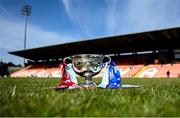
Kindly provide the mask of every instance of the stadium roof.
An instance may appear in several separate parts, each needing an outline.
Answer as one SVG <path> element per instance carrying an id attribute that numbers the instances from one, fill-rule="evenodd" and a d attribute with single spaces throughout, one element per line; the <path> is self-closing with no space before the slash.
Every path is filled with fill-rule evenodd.
<path id="1" fill-rule="evenodd" d="M 22 57 L 32 60 L 40 60 L 57 59 L 76 54 L 85 54 L 83 53 L 92 54 L 116 54 L 130 52 L 156 50 L 173 49 L 180 48 L 180 27 L 176 27 L 176 28 L 163 29 L 154 31 L 145 32 L 130 34 L 122 35 L 118 36 L 106 37 L 101 38 L 82 41 L 68 43 L 49 46 L 30 49 L 22 50 L 12 52 L 8 52 L 11 54 Z"/>

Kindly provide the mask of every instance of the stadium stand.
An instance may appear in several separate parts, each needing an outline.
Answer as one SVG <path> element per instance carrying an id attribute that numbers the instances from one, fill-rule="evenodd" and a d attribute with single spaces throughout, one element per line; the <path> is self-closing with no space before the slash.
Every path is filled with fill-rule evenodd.
<path id="1" fill-rule="evenodd" d="M 125 78 L 133 77 L 136 78 L 151 78 L 155 77 L 160 78 L 167 77 L 167 73 L 168 69 L 170 72 L 170 76 L 171 78 L 175 78 L 180 77 L 180 64 L 151 64 L 146 66 L 142 65 L 118 65 L 119 70 L 120 69 L 122 77 Z M 45 66 L 44 68 L 42 65 L 37 67 L 36 65 L 34 69 L 32 65 L 23 69 L 12 74 L 11 73 L 11 77 L 61 77 L 61 67 L 56 67 L 48 68 Z M 101 77 L 102 75 L 102 73 L 101 73 L 96 76 L 97 77 Z"/>
<path id="2" fill-rule="evenodd" d="M 154 77 L 167 77 L 167 72 L 169 69 L 170 73 L 170 77 L 179 77 L 180 73 L 180 64 L 164 64 L 160 66 L 158 71 L 155 75 Z"/>
<path id="3" fill-rule="evenodd" d="M 120 69 L 122 77 L 134 77 L 137 72 L 144 66 L 142 65 L 125 65 L 123 66 L 119 65 L 118 68 Z"/>
<path id="4" fill-rule="evenodd" d="M 116 63 L 121 72 L 123 78 L 129 77 L 138 78 L 167 77 L 167 71 L 170 71 L 169 77 L 180 77 L 180 47 L 179 43 L 180 35 L 180 27 L 176 27 L 174 28 L 164 29 L 153 31 L 136 33 L 132 34 L 127 34 L 119 36 L 104 37 L 96 39 L 92 39 L 83 41 L 74 42 L 49 46 L 10 52 L 8 53 L 28 59 L 32 63 L 27 63 L 25 68 L 15 73 L 11 74 L 11 77 L 61 77 L 60 72 L 61 74 L 61 68 L 59 67 L 59 63 L 62 63 L 62 58 L 76 54 L 101 54 L 108 55 L 113 54 L 112 58 Z M 101 72 L 98 76 L 102 76 Z"/>
<path id="5" fill-rule="evenodd" d="M 43 64 L 42 65 L 38 64 L 39 65 L 32 65 L 28 66 L 25 68 L 21 70 L 11 74 L 11 77 L 61 77 L 61 64 L 59 68 L 57 65 L 53 65 L 53 67 L 48 65 L 47 63 L 47 65 Z"/>

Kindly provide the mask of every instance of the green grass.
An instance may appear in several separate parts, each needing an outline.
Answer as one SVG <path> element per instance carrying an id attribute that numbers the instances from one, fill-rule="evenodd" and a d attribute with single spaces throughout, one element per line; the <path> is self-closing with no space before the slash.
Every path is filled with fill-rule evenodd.
<path id="1" fill-rule="evenodd" d="M 180 79 L 174 79 L 176 78 L 168 79 L 155 78 L 153 79 L 139 79 L 135 78 L 127 79 L 123 79 L 123 84 L 132 84 L 143 85 L 139 88 L 101 89 L 95 88 L 91 89 L 56 91 L 50 88 L 59 84 L 59 79 L 55 78 L 0 78 L 0 116 L 63 116 L 87 116 L 102 116 L 107 117 L 112 116 L 116 117 L 121 116 L 167 116 L 180 116 L 179 108 L 180 104 Z"/>

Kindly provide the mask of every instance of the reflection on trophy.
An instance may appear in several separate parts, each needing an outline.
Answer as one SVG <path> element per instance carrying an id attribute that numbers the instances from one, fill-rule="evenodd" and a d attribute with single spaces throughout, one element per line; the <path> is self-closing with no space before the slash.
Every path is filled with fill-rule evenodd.
<path id="1" fill-rule="evenodd" d="M 96 85 L 97 84 L 92 81 L 92 77 L 98 74 L 101 70 L 103 66 L 103 61 L 105 57 L 108 58 L 108 61 L 111 61 L 111 58 L 109 56 L 105 56 L 100 54 L 78 54 L 76 55 L 72 55 L 74 56 L 64 58 L 63 62 L 65 63 L 66 61 L 66 59 L 68 59 L 72 60 L 72 66 L 74 71 L 79 75 L 83 77 L 85 77 L 85 82 L 83 83 L 82 84 L 83 87 L 95 87 Z"/>

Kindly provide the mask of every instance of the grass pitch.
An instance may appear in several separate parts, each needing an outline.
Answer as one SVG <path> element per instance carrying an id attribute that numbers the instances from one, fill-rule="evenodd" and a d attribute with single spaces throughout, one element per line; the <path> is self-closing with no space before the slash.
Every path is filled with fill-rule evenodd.
<path id="1" fill-rule="evenodd" d="M 173 78 L 169 79 L 165 78 L 157 78 L 149 79 L 145 78 L 143 79 L 131 78 L 123 79 L 123 84 L 130 84 L 143 85 L 139 88 L 130 88 L 108 89 L 98 89 L 98 88 L 78 90 L 79 89 L 73 90 L 56 91 L 51 87 L 53 87 L 59 84 L 59 79 L 55 78 L 0 78 L 0 116 L 32 116 L 58 116 L 62 117 L 67 116 L 86 116 L 84 117 L 93 116 L 98 116 L 107 117 L 114 116 L 112 117 L 127 116 L 132 116 L 136 117 L 141 116 L 171 116 L 180 116 L 179 108 L 180 104 L 180 78 Z M 95 80 L 99 81 L 98 79 Z"/>

